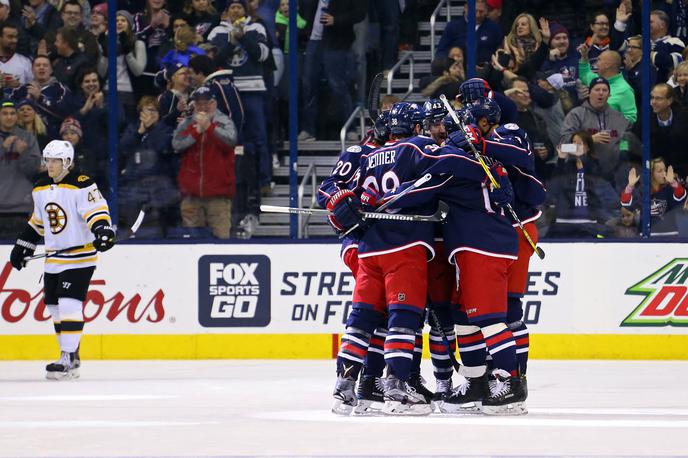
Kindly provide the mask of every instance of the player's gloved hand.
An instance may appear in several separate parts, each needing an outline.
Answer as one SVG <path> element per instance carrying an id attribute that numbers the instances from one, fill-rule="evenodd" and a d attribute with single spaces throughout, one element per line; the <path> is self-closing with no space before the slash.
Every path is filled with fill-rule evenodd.
<path id="1" fill-rule="evenodd" d="M 115 231 L 104 221 L 95 224 L 92 230 L 95 237 L 93 244 L 94 247 L 97 251 L 102 252 L 106 251 L 113 247 L 115 243 Z"/>
<path id="2" fill-rule="evenodd" d="M 367 187 L 362 193 L 360 199 L 364 211 L 375 211 L 377 207 L 381 205 L 383 200 L 383 196 L 375 189 L 371 187 Z"/>
<path id="3" fill-rule="evenodd" d="M 480 131 L 472 126 L 468 125 L 467 124 L 465 133 L 460 130 L 450 133 L 447 140 L 447 143 L 464 150 L 468 152 L 472 151 L 469 144 L 472 144 L 479 152 L 484 153 L 485 149 L 485 142 Z"/>
<path id="4" fill-rule="evenodd" d="M 360 210 L 361 206 L 361 202 L 359 198 L 353 191 L 344 189 L 339 191 L 333 195 L 329 200 L 326 207 L 333 214 L 328 216 L 329 221 L 337 231 L 344 232 L 356 225 L 364 222 Z"/>
<path id="5" fill-rule="evenodd" d="M 494 164 L 489 170 L 499 185 L 498 189 L 494 187 L 491 181 L 487 178 L 487 184 L 491 202 L 499 207 L 503 207 L 508 204 L 512 204 L 514 199 L 514 194 L 512 185 L 508 177 L 508 174 L 505 168 L 500 164 Z"/>
<path id="6" fill-rule="evenodd" d="M 25 258 L 33 255 L 36 248 L 35 244 L 21 239 L 17 239 L 13 248 L 10 255 L 10 262 L 12 266 L 18 270 L 21 270 L 26 264 Z"/>

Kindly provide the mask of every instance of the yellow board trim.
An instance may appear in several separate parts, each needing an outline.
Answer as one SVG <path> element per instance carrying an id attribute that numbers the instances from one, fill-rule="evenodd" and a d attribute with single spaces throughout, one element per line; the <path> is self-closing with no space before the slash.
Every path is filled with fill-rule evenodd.
<path id="1" fill-rule="evenodd" d="M 166 335 L 147 334 L 139 335 L 92 335 L 86 334 L 82 337 L 81 354 L 84 359 L 329 359 L 336 355 L 338 334 L 222 334 Z M 534 359 L 601 359 L 654 360 L 688 360 L 688 335 L 611 335 L 589 334 L 536 334 L 530 336 L 530 356 Z M 0 360 L 53 360 L 59 351 L 55 334 L 40 335 L 0 335 Z M 429 357 L 426 335 L 423 356 Z"/>

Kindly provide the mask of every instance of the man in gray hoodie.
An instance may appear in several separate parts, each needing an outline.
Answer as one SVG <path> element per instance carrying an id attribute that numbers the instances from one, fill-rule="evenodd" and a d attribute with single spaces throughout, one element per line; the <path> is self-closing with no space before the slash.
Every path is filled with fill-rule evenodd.
<path id="1" fill-rule="evenodd" d="M 630 130 L 631 124 L 620 112 L 613 109 L 608 105 L 608 101 L 610 93 L 610 87 L 608 81 L 600 76 L 591 81 L 588 99 L 582 105 L 571 110 L 565 118 L 562 127 L 560 143 L 570 143 L 573 134 L 578 131 L 585 130 L 591 134 L 594 142 L 594 154 L 599 162 L 602 174 L 606 178 L 612 180 L 615 169 L 619 163 L 620 155 L 620 143 L 624 137 Z"/>
<path id="2" fill-rule="evenodd" d="M 0 104 L 0 239 L 7 239 L 15 237 L 17 232 L 26 225 L 26 221 L 33 208 L 33 204 L 31 194 L 33 186 L 33 177 L 39 172 L 41 165 L 41 155 L 35 136 L 17 126 L 17 110 L 12 101 L 6 100 Z"/>

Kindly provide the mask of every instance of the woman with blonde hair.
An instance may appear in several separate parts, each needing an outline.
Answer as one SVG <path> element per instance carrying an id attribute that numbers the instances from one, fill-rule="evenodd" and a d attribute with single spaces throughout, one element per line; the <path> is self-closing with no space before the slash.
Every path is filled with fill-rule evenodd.
<path id="1" fill-rule="evenodd" d="M 688 61 L 683 61 L 675 69 L 673 75 L 673 81 L 675 85 L 674 90 L 674 101 L 679 104 L 681 108 L 685 109 L 688 108 Z"/>
<path id="2" fill-rule="evenodd" d="M 42 151 L 50 140 L 45 122 L 36 111 L 35 107 L 32 101 L 28 99 L 24 99 L 17 103 L 18 120 L 17 123 L 20 127 L 32 134 L 36 137 L 39 147 Z"/>
<path id="3" fill-rule="evenodd" d="M 548 21 L 544 18 L 539 19 L 540 30 L 533 16 L 524 12 L 516 17 L 509 33 L 504 39 L 503 46 L 492 56 L 492 66 L 498 71 L 504 74 L 505 79 L 512 79 L 516 75 L 524 77 L 529 80 L 533 79 L 535 73 L 543 64 L 549 53 L 550 30 Z"/>

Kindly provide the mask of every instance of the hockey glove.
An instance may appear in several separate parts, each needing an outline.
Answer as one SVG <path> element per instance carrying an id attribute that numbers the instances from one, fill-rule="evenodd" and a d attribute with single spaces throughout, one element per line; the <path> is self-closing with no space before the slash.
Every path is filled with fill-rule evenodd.
<path id="1" fill-rule="evenodd" d="M 383 197 L 378 191 L 371 187 L 367 187 L 362 193 L 360 199 L 363 207 L 363 211 L 367 211 L 374 212 L 378 206 L 382 204 Z"/>
<path id="2" fill-rule="evenodd" d="M 486 184 L 488 188 L 491 202 L 498 207 L 503 207 L 509 204 L 513 203 L 514 197 L 513 187 L 508 177 L 508 174 L 505 168 L 500 164 L 494 164 L 489 170 L 499 185 L 499 189 L 495 188 L 489 178 L 486 178 Z"/>
<path id="3" fill-rule="evenodd" d="M 448 135 L 447 143 L 468 152 L 472 151 L 470 144 L 472 144 L 480 153 L 484 153 L 485 149 L 485 142 L 480 131 L 472 126 L 465 126 L 466 132 L 459 130 Z"/>
<path id="4" fill-rule="evenodd" d="M 115 243 L 115 231 L 104 221 L 98 221 L 91 229 L 95 237 L 93 244 L 94 247 L 97 251 L 102 252 L 106 251 L 113 247 Z"/>
<path id="5" fill-rule="evenodd" d="M 18 270 L 21 270 L 26 264 L 25 258 L 33 255 L 36 249 L 36 244 L 40 239 L 40 235 L 28 224 L 18 237 L 12 250 L 10 256 L 10 262 L 12 266 Z"/>
<path id="6" fill-rule="evenodd" d="M 355 225 L 363 223 L 362 216 L 360 212 L 361 204 L 360 200 L 356 194 L 349 190 L 344 189 L 339 191 L 332 196 L 329 200 L 326 207 L 333 214 L 328 217 L 329 221 L 336 230 L 342 232 L 346 231 Z"/>

